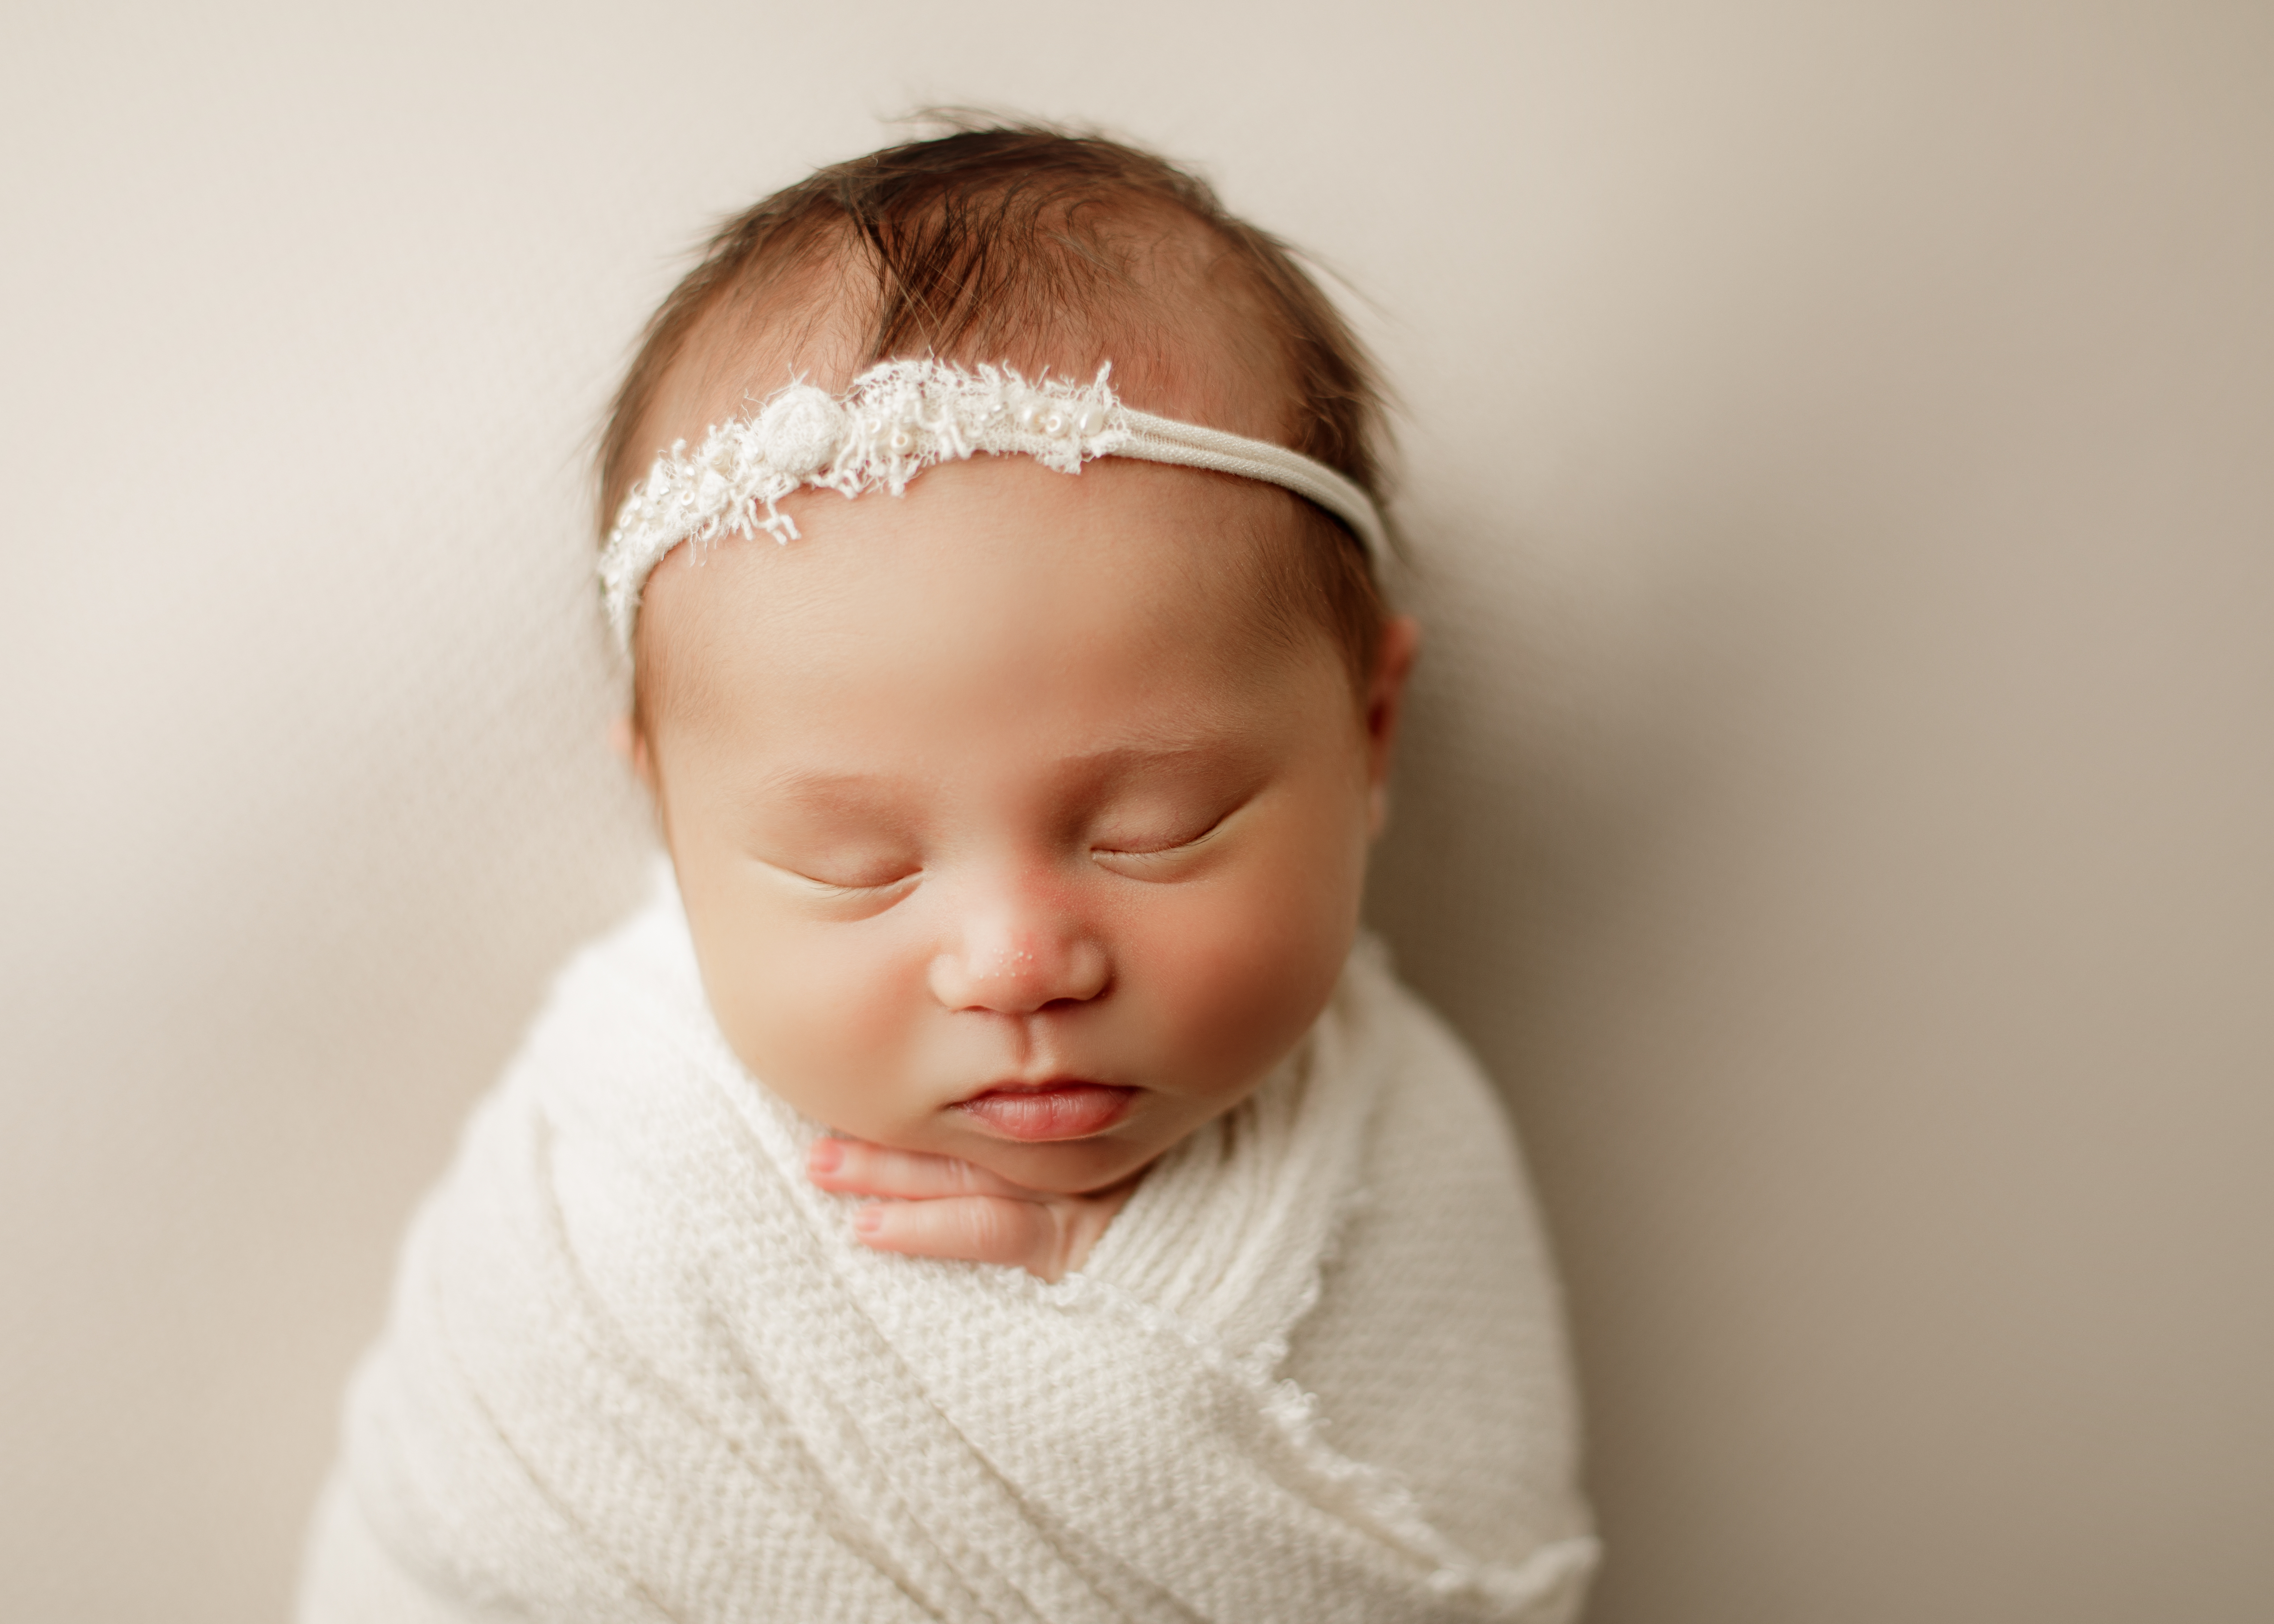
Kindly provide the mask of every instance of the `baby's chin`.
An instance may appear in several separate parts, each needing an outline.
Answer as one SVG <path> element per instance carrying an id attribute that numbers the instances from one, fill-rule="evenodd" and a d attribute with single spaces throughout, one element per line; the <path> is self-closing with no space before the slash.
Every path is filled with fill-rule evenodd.
<path id="1" fill-rule="evenodd" d="M 1058 1195 L 1094 1194 L 1132 1179 L 1192 1131 L 1158 1119 L 1164 1112 L 1147 1109 L 1146 1092 L 1139 1089 L 1114 1118 L 1096 1132 L 1042 1139 L 1016 1138 L 1016 1129 L 1034 1124 L 989 1120 L 988 1116 L 951 1105 L 907 1133 L 876 1136 L 876 1141 L 897 1148 L 957 1157 L 1030 1191 Z M 1084 1124 L 1076 1121 L 1059 1124 L 1077 1128 Z"/>
<path id="2" fill-rule="evenodd" d="M 953 1135 L 953 1147 L 945 1151 L 1023 1187 L 1039 1192 L 1064 1195 L 1092 1194 L 1112 1187 L 1134 1177 L 1171 1147 L 1149 1135 L 1137 1141 L 1108 1132 L 1080 1139 L 1036 1144 L 1004 1141 L 965 1130 Z"/>

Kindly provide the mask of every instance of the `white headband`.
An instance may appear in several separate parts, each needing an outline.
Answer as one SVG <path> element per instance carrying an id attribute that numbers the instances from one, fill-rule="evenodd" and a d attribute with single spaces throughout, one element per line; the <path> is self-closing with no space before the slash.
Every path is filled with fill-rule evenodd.
<path id="1" fill-rule="evenodd" d="M 1011 369 L 981 365 L 975 372 L 926 358 L 885 361 L 857 377 L 842 397 L 795 382 L 773 395 L 755 416 L 713 427 L 692 455 L 677 441 L 626 498 L 599 566 L 611 625 L 621 648 L 629 650 L 644 584 L 657 564 L 679 543 L 764 531 L 786 543 L 799 533 L 777 503 L 802 486 L 838 491 L 847 498 L 881 488 L 897 496 L 924 468 L 979 452 L 1028 455 L 1061 473 L 1079 473 L 1084 461 L 1118 456 L 1214 470 L 1275 484 L 1308 499 L 1349 524 L 1378 566 L 1386 560 L 1385 526 L 1371 497 L 1347 477 L 1317 461 L 1279 446 L 1135 411 L 1121 405 L 1108 384 L 1109 365 L 1086 387 L 1046 378 L 1031 384 Z"/>

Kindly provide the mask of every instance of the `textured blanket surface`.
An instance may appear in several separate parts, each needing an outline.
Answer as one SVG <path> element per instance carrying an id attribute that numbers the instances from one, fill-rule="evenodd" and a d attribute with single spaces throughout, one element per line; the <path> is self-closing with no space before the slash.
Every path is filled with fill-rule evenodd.
<path id="1" fill-rule="evenodd" d="M 304 1624 L 436 1620 L 1493 1620 L 1559 1624 L 1575 1615 L 1595 1554 L 1575 1481 L 1574 1420 L 1553 1281 L 1505 1128 L 1472 1061 L 1365 945 L 1299 1052 L 1245 1103 L 1156 1163 L 1079 1273 L 1052 1285 L 1011 1269 L 873 1254 L 851 1240 L 847 1198 L 814 1190 L 802 1170 L 817 1128 L 772 1097 L 736 1062 L 709 1017 L 676 902 L 662 901 L 575 960 L 410 1231 L 388 1329 L 351 1383 L 343 1455 L 320 1505 L 300 1603 Z"/>

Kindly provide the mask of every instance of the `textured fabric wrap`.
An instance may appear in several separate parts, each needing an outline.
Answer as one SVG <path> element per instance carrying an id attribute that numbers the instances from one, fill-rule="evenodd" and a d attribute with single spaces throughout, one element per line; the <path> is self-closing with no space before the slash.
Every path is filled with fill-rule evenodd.
<path id="1" fill-rule="evenodd" d="M 734 1060 L 704 1006 L 682 915 L 666 898 L 574 960 L 409 1234 L 388 1328 L 350 1386 L 343 1455 L 320 1501 L 301 1597 L 303 1624 L 437 1620 L 1568 1620 L 1595 1558 L 1574 1485 L 1574 1425 L 1554 1287 L 1510 1140 L 1472 1062 L 1363 944 L 1306 1044 L 1253 1097 L 1156 1164 L 1080 1273 L 1053 1285 L 1010 1269 L 872 1254 L 851 1240 L 846 1198 L 814 1190 L 802 1170 L 817 1128 L 771 1096 Z"/>

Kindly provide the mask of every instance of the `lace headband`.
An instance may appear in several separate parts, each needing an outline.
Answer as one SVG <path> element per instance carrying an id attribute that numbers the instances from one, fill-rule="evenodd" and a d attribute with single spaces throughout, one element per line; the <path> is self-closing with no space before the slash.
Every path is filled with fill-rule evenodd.
<path id="1" fill-rule="evenodd" d="M 1366 491 L 1328 465 L 1279 446 L 1135 411 L 1120 403 L 1108 384 L 1109 365 L 1086 387 L 1047 378 L 1030 383 L 1011 369 L 983 365 L 974 371 L 923 358 L 885 362 L 858 376 L 842 397 L 796 382 L 772 395 L 755 416 L 713 427 L 692 455 L 677 441 L 627 497 L 599 567 L 609 619 L 620 648 L 629 650 L 644 581 L 678 544 L 763 531 L 783 543 L 799 533 L 777 504 L 801 486 L 836 491 L 848 498 L 881 488 L 897 496 L 924 468 L 980 452 L 1028 455 L 1060 473 L 1078 473 L 1084 461 L 1117 456 L 1213 470 L 1275 484 L 1305 497 L 1348 523 L 1377 564 L 1384 561 L 1387 540 L 1381 515 Z"/>

